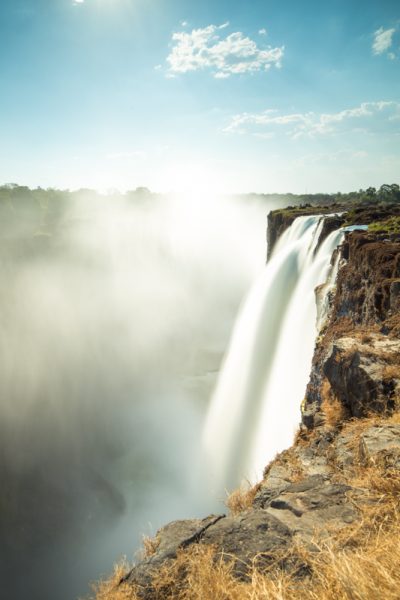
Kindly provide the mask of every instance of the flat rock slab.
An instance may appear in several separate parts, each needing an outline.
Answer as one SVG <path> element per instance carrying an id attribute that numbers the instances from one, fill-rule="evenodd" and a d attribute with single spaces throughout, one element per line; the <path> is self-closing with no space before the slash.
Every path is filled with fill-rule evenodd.
<path id="1" fill-rule="evenodd" d="M 360 459 L 366 464 L 391 457 L 395 460 L 390 461 L 390 466 L 400 469 L 400 425 L 393 425 L 373 426 L 363 432 L 360 438 Z"/>
<path id="2" fill-rule="evenodd" d="M 291 540 L 292 532 L 281 520 L 261 509 L 255 509 L 238 516 L 231 516 L 220 520 L 207 530 L 202 538 L 201 543 L 212 545 L 216 548 L 218 552 L 233 558 L 235 562 L 234 571 L 237 576 L 245 575 L 248 567 L 254 559 L 258 557 L 258 563 L 273 560 L 277 550 L 285 549 Z"/>
<path id="3" fill-rule="evenodd" d="M 317 532 L 323 535 L 332 527 L 341 529 L 354 521 L 358 518 L 358 513 L 347 494 L 354 489 L 347 485 L 332 484 L 321 476 L 312 476 L 305 480 L 290 486 L 282 493 L 271 501 L 266 507 L 266 511 L 277 518 L 288 527 L 291 533 L 307 541 Z"/>

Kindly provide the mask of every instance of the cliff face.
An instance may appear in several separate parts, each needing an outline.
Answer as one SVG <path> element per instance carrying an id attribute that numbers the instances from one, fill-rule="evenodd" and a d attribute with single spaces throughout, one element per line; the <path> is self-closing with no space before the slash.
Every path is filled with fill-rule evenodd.
<path id="1" fill-rule="evenodd" d="M 400 335 L 400 236 L 389 236 L 384 233 L 369 234 L 354 232 L 348 235 L 340 250 L 342 266 L 338 272 L 336 292 L 332 301 L 331 310 L 327 324 L 321 332 L 316 346 L 303 414 L 303 422 L 308 427 L 312 427 L 323 400 L 323 390 L 328 382 L 333 392 L 350 416 L 358 417 L 365 416 L 371 411 L 382 412 L 394 410 L 399 392 Z"/>
<path id="2" fill-rule="evenodd" d="M 382 500 L 382 493 L 399 500 L 400 480 L 400 234 L 386 230 L 383 224 L 372 233 L 349 231 L 340 250 L 340 267 L 335 291 L 331 294 L 327 318 L 317 341 L 310 378 L 302 408 L 303 421 L 294 445 L 282 453 L 266 468 L 263 481 L 250 490 L 237 492 L 230 499 L 231 514 L 214 516 L 201 520 L 179 521 L 168 525 L 159 531 L 146 557 L 120 579 L 119 588 L 132 591 L 132 598 L 151 600 L 181 597 L 176 590 L 189 586 L 187 568 L 175 568 L 183 552 L 211 546 L 215 557 L 229 557 L 232 577 L 244 582 L 255 570 L 268 573 L 277 568 L 301 580 L 309 580 L 312 569 L 310 560 L 305 558 L 307 551 L 315 557 L 328 540 L 347 548 L 348 540 L 362 552 L 363 536 L 374 536 L 376 523 L 383 523 L 394 505 Z M 322 238 L 339 225 L 362 219 L 360 224 L 380 222 L 385 224 L 394 211 L 362 210 L 328 219 Z M 269 241 L 272 247 L 278 237 L 300 212 L 278 211 L 269 215 Z M 155 584 L 158 574 L 167 568 L 175 573 L 165 589 Z M 365 519 L 374 506 L 377 522 Z"/>

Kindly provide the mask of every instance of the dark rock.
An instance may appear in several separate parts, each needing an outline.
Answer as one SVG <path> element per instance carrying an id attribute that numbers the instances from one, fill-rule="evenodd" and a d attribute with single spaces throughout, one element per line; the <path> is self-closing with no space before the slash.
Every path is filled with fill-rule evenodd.
<path id="1" fill-rule="evenodd" d="M 390 283 L 390 309 L 393 311 L 400 311 L 400 279 L 396 279 Z"/>
<path id="2" fill-rule="evenodd" d="M 255 509 L 241 515 L 233 517 L 228 517 L 218 522 L 207 530 L 202 538 L 202 543 L 211 544 L 216 548 L 217 552 L 235 558 L 235 565 L 234 570 L 236 575 L 241 576 L 245 575 L 248 567 L 255 558 L 264 555 L 264 560 L 272 560 L 276 551 L 285 549 L 290 542 L 292 534 L 289 528 L 279 519 L 260 509 Z"/>
<path id="3" fill-rule="evenodd" d="M 175 558 L 178 550 L 199 542 L 207 529 L 225 517 L 222 515 L 217 516 L 212 515 L 204 519 L 199 519 L 176 521 L 168 524 L 157 532 L 158 547 L 153 555 L 145 558 L 141 561 L 124 577 L 123 581 L 135 583 L 145 589 L 150 586 L 152 578 L 162 565 L 168 561 Z"/>
<path id="4" fill-rule="evenodd" d="M 302 415 L 302 422 L 305 426 L 305 427 L 309 429 L 313 429 L 314 427 L 315 422 L 314 421 L 316 413 L 318 409 L 318 406 L 315 402 L 312 406 L 310 402 L 307 410 L 303 410 Z"/>
<path id="5" fill-rule="evenodd" d="M 346 220 L 345 216 L 336 214 L 331 216 L 327 216 L 324 221 L 316 249 L 317 250 L 322 243 L 328 236 L 329 234 L 343 226 Z"/>
<path id="6" fill-rule="evenodd" d="M 328 379 L 333 392 L 336 396 L 349 410 L 352 416 L 361 417 L 372 411 L 382 413 L 392 408 L 392 402 L 399 381 L 393 377 L 389 380 L 385 374 L 391 360 L 395 361 L 400 354 L 400 340 L 391 340 L 375 334 L 370 336 L 368 342 L 364 344 L 357 339 L 348 337 L 335 340 L 331 345 L 331 349 L 323 366 L 324 373 Z"/>

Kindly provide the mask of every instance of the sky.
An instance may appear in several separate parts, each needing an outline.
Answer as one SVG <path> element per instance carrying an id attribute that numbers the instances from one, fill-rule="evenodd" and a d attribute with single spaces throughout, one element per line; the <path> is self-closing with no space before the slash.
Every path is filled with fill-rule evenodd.
<path id="1" fill-rule="evenodd" d="M 35 187 L 118 189 L 122 191 L 144 186 L 158 192 L 180 191 L 257 192 L 336 192 L 400 182 L 400 6 L 398 0 L 368 2 L 335 0 L 329 2 L 286 0 L 106 0 L 0 0 L 0 183 L 14 182 Z"/>

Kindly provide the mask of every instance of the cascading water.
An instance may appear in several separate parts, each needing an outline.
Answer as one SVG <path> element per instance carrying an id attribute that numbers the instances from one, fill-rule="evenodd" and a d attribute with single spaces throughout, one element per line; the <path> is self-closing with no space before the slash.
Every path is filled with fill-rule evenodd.
<path id="1" fill-rule="evenodd" d="M 314 288 L 326 282 L 329 277 L 331 255 L 344 236 L 343 229 L 330 234 L 316 251 L 324 218 L 320 216 L 304 216 L 296 219 L 280 238 L 263 273 L 253 286 L 237 320 L 225 360 L 207 417 L 203 434 L 203 443 L 207 459 L 207 466 L 215 492 L 233 488 L 244 479 L 255 481 L 261 478 L 264 467 L 279 452 L 291 445 L 300 420 L 300 407 L 308 379 L 316 333 L 317 311 Z"/>

